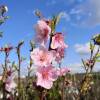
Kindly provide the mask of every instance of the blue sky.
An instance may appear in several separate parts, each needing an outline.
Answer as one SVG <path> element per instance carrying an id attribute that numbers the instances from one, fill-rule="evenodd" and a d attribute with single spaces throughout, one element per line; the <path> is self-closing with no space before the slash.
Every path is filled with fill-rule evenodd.
<path id="1" fill-rule="evenodd" d="M 63 32 L 65 36 L 65 41 L 69 46 L 69 47 L 66 51 L 66 56 L 63 62 L 63 66 L 67 66 L 71 67 L 73 71 L 77 71 L 81 70 L 80 63 L 80 58 L 85 56 L 78 54 L 81 52 L 83 52 L 83 54 L 87 54 L 89 52 L 85 50 L 84 50 L 87 43 L 93 35 L 100 32 L 100 12 L 99 14 L 100 9 L 99 4 L 100 6 L 100 0 L 0 0 L 0 5 L 5 4 L 3 5 L 7 5 L 9 10 L 7 14 L 5 14 L 10 16 L 10 18 L 1 26 L 0 27 L 0 31 L 2 31 L 4 32 L 4 36 L 1 40 L 0 38 L 0 46 L 2 46 L 5 44 L 17 45 L 17 44 L 20 40 L 24 40 L 26 42 L 25 43 L 22 49 L 22 55 L 23 55 L 28 58 L 29 54 L 29 42 L 34 36 L 34 31 L 33 27 L 36 22 L 37 22 L 38 18 L 34 15 L 34 11 L 37 9 L 39 9 L 43 14 L 46 18 L 51 18 L 52 15 L 56 15 L 59 13 L 61 13 L 63 15 L 60 22 L 57 26 L 56 30 L 59 31 Z M 13 54 L 15 53 L 11 53 L 10 58 L 11 59 L 15 59 L 16 61 L 16 55 Z M 0 56 L 0 60 L 2 61 L 3 60 L 2 53 Z M 96 70 L 100 70 L 100 68 L 98 68 L 98 63 Z M 23 66 L 22 68 L 24 69 L 25 67 Z"/>

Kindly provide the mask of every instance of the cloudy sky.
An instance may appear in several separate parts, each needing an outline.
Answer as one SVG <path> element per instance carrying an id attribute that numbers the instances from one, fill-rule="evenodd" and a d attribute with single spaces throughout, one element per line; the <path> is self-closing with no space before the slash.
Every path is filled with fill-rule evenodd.
<path id="1" fill-rule="evenodd" d="M 38 18 L 34 15 L 34 11 L 37 9 L 39 9 L 47 19 L 52 17 L 52 15 L 56 15 L 60 13 L 63 15 L 56 29 L 59 32 L 63 32 L 63 33 L 65 36 L 65 41 L 69 46 L 69 47 L 66 51 L 65 59 L 64 60 L 62 65 L 70 67 L 72 70 L 72 72 L 79 72 L 83 71 L 80 59 L 88 56 L 89 54 L 89 47 L 88 43 L 91 37 L 95 34 L 99 33 L 100 31 L 100 0 L 0 0 L 0 5 L 2 5 L 3 4 L 8 6 L 9 10 L 7 14 L 8 15 L 10 16 L 9 20 L 7 20 L 7 22 L 1 26 L 0 27 L 0 31 L 1 29 L 4 33 L 4 37 L 1 39 L 0 40 L 0 46 L 2 46 L 5 44 L 17 45 L 18 41 L 23 40 L 25 41 L 25 43 L 22 49 L 22 55 L 23 55 L 28 58 L 29 54 L 29 42 L 34 36 L 34 31 L 33 27 L 36 22 L 37 22 Z M 16 61 L 16 54 L 15 56 L 13 52 L 10 56 L 10 59 L 15 59 Z M 94 70 L 100 70 L 99 64 L 97 64 Z M 0 54 L 0 57 L 1 63 L 4 58 L 3 59 L 2 54 Z M 24 65 L 22 68 L 25 69 Z"/>

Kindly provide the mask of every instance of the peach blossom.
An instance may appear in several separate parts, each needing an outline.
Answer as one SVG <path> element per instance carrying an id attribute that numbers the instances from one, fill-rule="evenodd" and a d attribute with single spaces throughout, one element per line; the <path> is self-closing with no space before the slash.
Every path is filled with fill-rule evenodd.
<path id="1" fill-rule="evenodd" d="M 57 73 L 55 69 L 51 66 L 46 66 L 48 67 L 39 67 L 36 73 L 37 79 L 37 85 L 43 87 L 47 89 L 50 89 L 53 85 L 53 80 L 54 82 L 57 78 Z"/>
<path id="2" fill-rule="evenodd" d="M 50 64 L 51 64 L 52 60 L 53 60 L 53 56 L 52 52 L 49 51 L 45 48 L 43 47 L 39 47 L 41 48 L 35 48 L 31 53 L 31 57 L 34 63 L 34 65 L 39 66 L 46 66 Z"/>
<path id="3" fill-rule="evenodd" d="M 64 54 L 65 48 L 57 48 L 55 54 L 55 62 L 56 60 L 59 64 L 64 57 Z"/>
<path id="4" fill-rule="evenodd" d="M 63 68 L 58 68 L 57 71 L 58 76 L 65 76 L 69 71 L 70 73 L 70 69 L 69 69 L 65 67 L 61 67 Z"/>
<path id="5" fill-rule="evenodd" d="M 2 76 L 0 76 L 0 80 L 2 80 Z"/>
<path id="6" fill-rule="evenodd" d="M 13 92 L 17 85 L 16 84 L 14 81 L 14 79 L 15 75 L 12 69 L 10 67 L 7 72 L 7 79 L 5 81 L 5 87 L 6 91 L 11 92 Z"/>
<path id="7" fill-rule="evenodd" d="M 36 41 L 39 43 L 43 43 L 47 42 L 47 41 L 49 37 L 50 31 L 51 33 L 51 28 L 50 28 L 48 24 L 47 26 L 47 23 L 43 20 L 39 20 L 41 21 L 38 21 L 35 27 L 36 35 Z"/>
<path id="8" fill-rule="evenodd" d="M 62 33 L 56 33 L 52 38 L 51 48 L 54 49 L 56 49 L 60 47 L 64 48 L 68 47 L 64 42 L 64 35 L 63 37 Z"/>
<path id="9" fill-rule="evenodd" d="M 14 88 L 15 90 L 16 84 L 14 81 L 14 80 L 12 76 L 9 76 L 6 81 L 5 85 L 5 89 L 9 92 L 13 92 Z"/>

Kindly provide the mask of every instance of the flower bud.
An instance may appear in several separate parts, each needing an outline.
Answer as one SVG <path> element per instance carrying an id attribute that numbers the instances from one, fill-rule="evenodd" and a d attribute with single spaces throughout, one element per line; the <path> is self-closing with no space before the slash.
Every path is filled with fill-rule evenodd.
<path id="1" fill-rule="evenodd" d="M 100 34 L 97 34 L 97 35 L 93 37 L 94 44 L 99 45 L 100 45 Z"/>

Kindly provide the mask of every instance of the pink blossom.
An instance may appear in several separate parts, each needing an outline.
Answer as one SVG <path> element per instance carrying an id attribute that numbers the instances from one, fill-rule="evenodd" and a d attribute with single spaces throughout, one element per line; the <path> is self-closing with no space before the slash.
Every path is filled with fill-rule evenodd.
<path id="1" fill-rule="evenodd" d="M 70 69 L 69 69 L 65 67 L 61 68 L 58 68 L 57 71 L 58 76 L 65 76 L 69 71 L 70 73 Z"/>
<path id="2" fill-rule="evenodd" d="M 49 25 L 47 25 L 47 23 L 43 20 L 39 20 L 41 21 L 38 21 L 35 27 L 36 35 L 36 41 L 40 43 L 45 43 L 48 39 L 49 35 L 51 31 L 51 27 L 50 29 Z"/>
<path id="3" fill-rule="evenodd" d="M 9 92 L 13 92 L 16 87 L 16 83 L 14 81 L 13 77 L 8 77 L 5 84 L 5 89 Z"/>
<path id="4" fill-rule="evenodd" d="M 8 69 L 7 74 L 7 79 L 5 81 L 5 87 L 6 91 L 11 92 L 13 92 L 16 87 L 16 83 L 14 82 L 14 78 L 15 76 L 12 69 L 10 69 L 12 68 Z"/>
<path id="5" fill-rule="evenodd" d="M 55 52 L 55 62 L 56 60 L 59 64 L 64 57 L 64 52 L 65 48 L 57 48 Z"/>
<path id="6" fill-rule="evenodd" d="M 0 82 L 2 80 L 2 76 L 0 76 Z"/>
<path id="7" fill-rule="evenodd" d="M 53 85 L 53 80 L 54 82 L 57 78 L 57 73 L 55 69 L 51 66 L 46 66 L 48 67 L 39 67 L 36 73 L 37 79 L 37 85 L 43 87 L 47 89 L 50 89 Z"/>
<path id="8" fill-rule="evenodd" d="M 2 47 L 1 46 L 0 51 L 3 52 L 9 53 L 13 48 L 12 46 L 8 45 L 4 46 L 6 47 Z"/>
<path id="9" fill-rule="evenodd" d="M 52 52 L 48 51 L 46 48 L 42 47 L 41 48 L 37 48 L 32 51 L 31 53 L 31 57 L 34 63 L 34 65 L 39 66 L 46 66 L 50 64 L 51 64 L 52 60 L 53 60 L 53 56 Z"/>
<path id="10" fill-rule="evenodd" d="M 61 47 L 64 48 L 68 47 L 64 42 L 64 35 L 63 37 L 62 33 L 56 33 L 52 38 L 51 48 L 54 49 Z"/>

